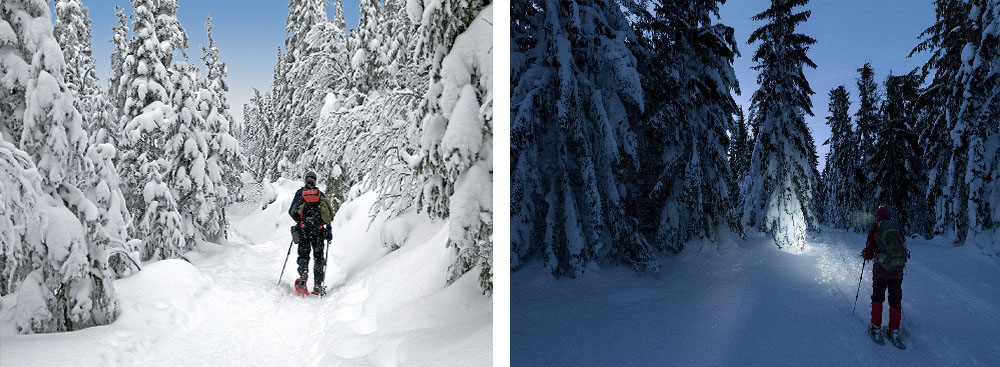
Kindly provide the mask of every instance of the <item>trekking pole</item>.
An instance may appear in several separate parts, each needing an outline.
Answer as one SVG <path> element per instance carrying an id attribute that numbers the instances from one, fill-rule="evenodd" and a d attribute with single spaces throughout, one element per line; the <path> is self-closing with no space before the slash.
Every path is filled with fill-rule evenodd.
<path id="1" fill-rule="evenodd" d="M 854 315 L 855 314 L 857 301 L 859 297 L 860 291 L 860 287 L 863 276 L 863 273 L 865 269 L 867 260 L 866 258 L 863 263 L 861 274 L 859 278 L 859 282 L 858 289 L 856 293 L 856 297 L 854 307 L 852 310 L 852 315 Z"/>
<path id="2" fill-rule="evenodd" d="M 281 272 L 279 276 L 279 281 L 278 279 L 277 285 L 281 285 L 281 279 L 283 275 L 283 273 L 287 265 L 287 260 L 290 255 L 290 254 L 294 241 L 290 241 L 289 249 L 288 250 Z"/>
<path id="3" fill-rule="evenodd" d="M 326 242 L 326 247 L 325 252 L 323 269 L 324 277 L 325 277 L 328 260 L 328 257 L 330 242 L 328 239 Z"/>

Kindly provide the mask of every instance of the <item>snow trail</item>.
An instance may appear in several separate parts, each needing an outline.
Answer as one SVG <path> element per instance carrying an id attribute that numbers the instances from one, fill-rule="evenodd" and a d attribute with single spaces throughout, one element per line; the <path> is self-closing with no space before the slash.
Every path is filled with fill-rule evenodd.
<path id="1" fill-rule="evenodd" d="M 859 257 L 866 235 L 824 228 L 821 234 L 810 235 L 802 255 L 779 251 L 767 237 L 750 233 L 746 241 L 737 239 L 715 251 L 714 245 L 679 254 L 662 256 L 663 272 L 658 279 L 642 276 L 622 267 L 596 268 L 575 279 L 551 279 L 536 261 L 511 276 L 511 365 L 592 366 L 615 365 L 784 365 L 801 364 L 825 366 L 862 365 L 941 365 L 1000 366 L 1000 294 L 994 290 L 1000 275 L 1000 266 L 974 246 L 953 247 L 945 240 L 908 239 L 912 254 L 903 283 L 902 335 L 908 350 L 873 344 L 865 332 L 869 322 L 871 287 L 871 261 L 866 266 L 855 313 L 851 314 L 863 260 Z M 882 320 L 888 323 L 888 305 Z"/>

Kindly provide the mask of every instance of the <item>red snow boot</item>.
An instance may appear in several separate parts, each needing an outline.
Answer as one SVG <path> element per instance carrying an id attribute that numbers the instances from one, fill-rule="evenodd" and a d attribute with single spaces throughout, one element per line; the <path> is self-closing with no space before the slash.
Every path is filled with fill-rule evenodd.
<path id="1" fill-rule="evenodd" d="M 897 330 L 900 328 L 901 318 L 901 308 L 894 308 L 890 307 L 889 313 L 890 317 L 889 324 L 889 328 L 893 330 Z"/>
<path id="2" fill-rule="evenodd" d="M 882 319 L 883 303 L 878 303 L 872 302 L 871 319 L 871 324 L 876 325 L 882 326 Z M 897 326 L 898 329 L 898 323 Z"/>

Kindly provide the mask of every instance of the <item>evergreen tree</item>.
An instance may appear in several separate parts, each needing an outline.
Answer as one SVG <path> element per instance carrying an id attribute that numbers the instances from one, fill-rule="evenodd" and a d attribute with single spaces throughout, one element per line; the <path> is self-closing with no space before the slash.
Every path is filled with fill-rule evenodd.
<path id="1" fill-rule="evenodd" d="M 855 180 L 857 184 L 856 189 L 858 196 L 856 197 L 857 209 L 864 213 L 873 213 L 876 207 L 873 195 L 876 185 L 873 181 L 874 169 L 872 161 L 875 155 L 879 153 L 878 132 L 883 124 L 879 117 L 879 106 L 883 103 L 874 76 L 874 71 L 869 62 L 862 67 L 857 69 L 859 76 L 857 80 L 857 85 L 859 92 L 859 107 L 855 115 L 855 119 L 857 126 L 858 168 Z M 856 232 L 866 230 L 869 226 L 866 220 L 854 223 Z"/>
<path id="2" fill-rule="evenodd" d="M 736 113 L 736 124 L 732 136 L 729 157 L 732 174 L 732 188 L 730 192 L 730 197 L 738 203 L 739 203 L 741 189 L 749 171 L 749 164 L 753 147 L 749 129 L 749 125 L 743 112 L 742 108 L 738 106 Z"/>
<path id="3" fill-rule="evenodd" d="M 885 82 L 886 100 L 882 108 L 881 123 L 877 132 L 877 147 L 872 150 L 871 163 L 873 175 L 873 201 L 879 205 L 884 205 L 894 209 L 896 218 L 905 232 L 912 232 L 914 212 L 922 208 L 918 205 L 914 205 L 919 194 L 917 183 L 920 179 L 921 168 L 919 162 L 920 150 L 915 129 L 915 107 L 920 81 L 919 76 L 914 74 L 899 76 L 889 76 Z"/>
<path id="4" fill-rule="evenodd" d="M 172 93 L 170 104 L 175 108 L 175 114 L 166 132 L 167 141 L 165 145 L 163 160 L 170 163 L 162 167 L 166 170 L 163 179 L 165 186 L 169 188 L 183 221 L 184 245 L 178 248 L 169 248 L 164 251 L 173 254 L 181 254 L 192 247 L 195 239 L 216 239 L 220 237 L 221 231 L 215 194 L 215 182 L 210 178 L 209 155 L 206 139 L 207 125 L 199 110 L 199 70 L 192 65 L 179 61 L 173 63 L 170 68 L 171 88 Z"/>
<path id="5" fill-rule="evenodd" d="M 13 175 L 0 181 L 3 185 L 2 220 L 18 220 L 18 224 L 4 227 L 2 265 L 5 293 L 19 282 L 15 326 L 20 333 L 67 331 L 111 323 L 118 316 L 118 305 L 107 264 L 106 243 L 112 234 L 123 227 L 107 228 L 108 207 L 94 205 L 92 190 L 101 190 L 95 183 L 105 178 L 87 153 L 92 149 L 79 112 L 74 106 L 73 94 L 63 78 L 67 68 L 55 36 L 47 3 L 39 0 L 13 0 L 0 3 L 0 64 L 4 76 L 0 78 L 0 130 L 0 168 Z M 25 259 L 30 259 L 30 269 L 25 266 Z M 8 197 L 8 195 L 28 195 L 23 197 Z"/>
<path id="6" fill-rule="evenodd" d="M 201 46 L 207 73 L 198 93 L 198 110 L 205 124 L 202 134 L 206 135 L 208 167 L 210 178 L 215 184 L 216 207 L 212 210 L 219 211 L 235 201 L 235 195 L 242 185 L 240 174 L 246 169 L 246 160 L 239 147 L 239 143 L 233 135 L 235 122 L 230 112 L 230 108 L 226 98 L 229 88 L 225 80 L 228 75 L 226 64 L 220 60 L 219 51 L 214 42 L 210 15 L 206 21 L 209 46 Z M 225 233 L 224 213 L 218 213 L 210 217 L 224 219 L 218 222 Z M 220 233 L 213 231 L 207 231 L 207 238 L 215 240 Z"/>
<path id="7" fill-rule="evenodd" d="M 388 60 L 383 48 L 387 35 L 382 33 L 380 28 L 386 22 L 385 13 L 382 6 L 378 0 L 361 0 L 360 2 L 358 26 L 351 33 L 351 57 L 350 62 L 352 68 L 348 80 L 351 86 L 360 93 L 366 93 L 378 87 L 377 83 L 386 79 L 385 70 L 385 64 Z"/>
<path id="8" fill-rule="evenodd" d="M 173 59 L 176 45 L 182 40 L 186 40 L 186 35 L 170 34 L 179 30 L 178 25 L 164 18 L 176 17 L 171 13 L 153 13 L 159 9 L 152 0 L 133 0 L 133 29 L 135 36 L 128 47 L 130 54 L 126 54 L 121 86 L 124 90 L 125 102 L 121 120 L 124 130 L 122 139 L 123 155 L 122 163 L 119 167 L 125 187 L 144 189 L 131 189 L 125 199 L 129 210 L 142 218 L 137 230 L 137 238 L 143 239 L 142 259 L 146 260 L 159 256 L 174 256 L 177 249 L 188 248 L 180 224 L 176 203 L 166 187 L 164 175 L 172 170 L 164 142 L 170 139 L 170 131 L 176 117 L 171 103 L 174 92 L 168 69 L 169 61 Z M 159 3 L 169 11 L 171 1 Z M 160 24 L 172 27 L 160 28 Z"/>
<path id="9" fill-rule="evenodd" d="M 805 35 L 794 32 L 795 26 L 807 20 L 811 11 L 793 12 L 793 8 L 807 4 L 808 0 L 772 0 L 770 8 L 752 18 L 757 21 L 768 21 L 765 25 L 753 32 L 748 42 L 762 41 L 754 57 L 760 88 L 752 96 L 752 107 L 759 121 L 749 175 L 752 179 L 746 190 L 743 223 L 771 235 L 778 247 L 795 252 L 805 247 L 805 230 L 817 228 L 813 209 L 813 191 L 818 179 L 815 175 L 816 167 L 811 163 L 815 158 L 815 146 L 811 144 L 811 136 L 804 122 L 804 114 L 812 115 L 809 95 L 813 93 L 803 73 L 803 68 L 816 66 L 805 54 L 815 40 Z"/>
<path id="10" fill-rule="evenodd" d="M 624 188 L 629 176 L 619 175 L 620 169 L 634 169 L 638 161 L 637 141 L 633 125 L 638 118 L 626 111 L 643 111 L 645 98 L 631 47 L 635 38 L 618 2 L 534 0 L 511 3 L 511 86 L 511 250 L 512 266 L 517 268 L 522 258 L 539 253 L 552 274 L 572 276 L 581 273 L 599 258 L 609 258 L 643 269 L 659 270 L 652 248 L 638 230 L 638 221 L 627 213 L 626 206 L 636 198 Z M 437 52 L 425 42 L 422 50 Z M 449 33 L 442 30 L 433 37 L 442 37 Z"/>
<path id="11" fill-rule="evenodd" d="M 90 227 L 89 240 L 99 248 L 107 251 L 111 246 L 124 250 L 128 235 L 127 231 L 131 221 L 131 216 L 124 204 L 117 171 L 114 161 L 118 156 L 117 146 L 118 130 L 114 109 L 97 86 L 95 68 L 91 50 L 92 37 L 87 9 L 77 0 L 61 0 L 55 4 L 56 22 L 53 33 L 62 50 L 66 66 L 64 76 L 67 81 L 67 87 L 73 96 L 74 105 L 81 114 L 83 125 L 89 136 L 89 145 L 85 154 L 92 164 L 95 175 L 87 175 L 81 185 L 82 194 L 97 206 L 99 217 Z"/>
<path id="12" fill-rule="evenodd" d="M 952 133 L 959 133 L 965 130 L 970 137 L 969 151 L 965 171 L 965 180 L 969 188 L 968 211 L 968 238 L 985 231 L 994 232 L 1000 227 L 1000 0 L 977 0 L 972 2 L 969 18 L 973 33 L 964 49 L 959 77 L 963 85 L 963 100 L 959 110 L 957 123 Z M 988 235 L 983 243 L 992 254 L 1000 255 L 1000 249 Z"/>
<path id="13" fill-rule="evenodd" d="M 829 111 L 831 115 L 826 120 L 831 129 L 831 137 L 823 144 L 830 146 L 826 159 L 825 173 L 823 179 L 826 195 L 823 207 L 827 222 L 833 227 L 843 229 L 853 228 L 855 213 L 858 208 L 856 202 L 858 196 L 859 186 L 856 180 L 860 160 L 857 153 L 859 149 L 858 139 L 852 127 L 849 112 L 850 107 L 849 94 L 843 85 L 829 91 Z"/>
<path id="14" fill-rule="evenodd" d="M 124 111 L 125 107 L 125 94 L 127 87 L 123 78 L 125 72 L 123 68 L 125 63 L 126 57 L 131 54 L 129 47 L 131 43 L 129 36 L 129 30 L 127 22 L 128 18 L 121 7 L 115 6 L 115 13 L 119 23 L 112 27 L 113 37 L 109 42 L 113 44 L 114 48 L 111 54 L 111 75 L 108 81 L 108 99 L 114 107 L 116 112 L 116 116 L 120 117 L 120 111 Z"/>
<path id="15" fill-rule="evenodd" d="M 961 65 L 961 56 L 969 39 L 969 7 L 967 1 L 953 0 L 936 0 L 935 23 L 921 33 L 922 40 L 910 53 L 929 51 L 930 57 L 922 68 L 922 76 L 926 77 L 933 70 L 933 79 L 921 95 L 919 105 L 921 118 L 917 125 L 922 127 L 920 134 L 920 146 L 924 147 L 925 154 L 922 161 L 926 163 L 928 180 L 925 193 L 929 207 L 934 214 L 934 236 L 956 230 L 959 217 L 967 203 L 967 189 L 962 188 L 964 180 L 954 177 L 950 169 L 953 157 L 962 157 L 966 155 L 963 147 L 957 146 L 951 135 L 954 116 L 958 116 L 963 91 L 958 76 Z M 966 137 L 956 135 L 959 145 Z"/>
<path id="16" fill-rule="evenodd" d="M 435 218 L 447 218 L 449 222 L 448 246 L 456 249 L 457 258 L 449 268 L 446 282 L 450 284 L 469 271 L 477 269 L 480 286 L 485 294 L 492 293 L 492 231 L 493 227 L 492 188 L 493 177 L 492 154 L 493 128 L 492 43 L 482 41 L 492 36 L 492 6 L 475 1 L 464 1 L 460 3 L 446 2 L 439 8 L 431 10 L 430 20 L 448 16 L 453 21 L 470 19 L 448 44 L 436 45 L 436 50 L 448 50 L 433 68 L 435 71 L 425 97 L 424 115 L 420 123 L 423 129 L 420 145 L 419 159 L 415 171 L 424 181 L 422 193 L 419 199 L 420 206 Z M 433 43 L 438 30 L 430 29 L 437 23 L 424 21 L 421 25 L 423 38 Z"/>
<path id="17" fill-rule="evenodd" d="M 738 53 L 733 29 L 722 24 L 713 24 L 713 16 L 718 19 L 719 1 L 686 3 L 671 1 L 652 1 L 652 10 L 640 24 L 640 33 L 647 35 L 648 48 L 651 52 L 650 69 L 643 71 L 650 128 L 642 136 L 644 140 L 642 157 L 651 157 L 645 169 L 657 173 L 647 189 L 650 205 L 657 220 L 650 221 L 655 232 L 650 234 L 658 247 L 681 251 L 688 240 L 700 238 L 716 239 L 720 224 L 737 230 L 739 226 L 730 210 L 734 200 L 729 194 L 731 188 L 728 156 L 729 132 L 735 129 L 732 115 L 738 110 L 731 94 L 739 89 L 732 63 Z"/>
<path id="18" fill-rule="evenodd" d="M 318 107 L 308 101 L 314 100 L 309 97 L 316 91 L 307 84 L 312 71 L 304 68 L 310 51 L 306 41 L 307 35 L 314 26 L 326 20 L 325 0 L 290 0 L 289 5 L 289 14 L 286 20 L 286 32 L 284 61 L 280 66 L 282 86 L 277 86 L 279 93 L 271 93 L 276 103 L 276 116 L 282 139 L 277 143 L 281 148 L 281 160 L 278 164 L 278 171 L 282 174 L 297 177 L 302 170 L 299 164 L 302 155 L 309 147 L 315 128 L 316 115 L 306 113 L 309 109 Z"/>
<path id="19" fill-rule="evenodd" d="M 263 180 L 266 164 L 269 161 L 266 155 L 267 147 L 270 143 L 271 134 L 269 121 L 267 118 L 269 103 L 267 95 L 262 95 L 258 89 L 253 88 L 253 96 L 248 103 L 243 105 L 245 130 L 243 135 L 240 140 L 247 159 L 247 164 L 257 180 Z"/>
<path id="20" fill-rule="evenodd" d="M 54 34 L 61 47 L 66 64 L 65 79 L 68 87 L 73 94 L 75 101 L 74 106 L 81 112 L 85 129 L 89 132 L 91 143 L 110 143 L 117 147 L 118 136 L 117 119 L 114 113 L 114 108 L 97 86 L 96 70 L 91 48 L 92 40 L 88 10 L 79 0 L 60 0 L 55 3 L 56 19 Z"/>

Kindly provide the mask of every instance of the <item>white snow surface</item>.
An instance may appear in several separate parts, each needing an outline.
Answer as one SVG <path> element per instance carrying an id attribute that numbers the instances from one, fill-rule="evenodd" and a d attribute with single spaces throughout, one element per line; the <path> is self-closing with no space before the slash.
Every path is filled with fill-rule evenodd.
<path id="1" fill-rule="evenodd" d="M 475 274 L 469 273 L 451 286 L 445 287 L 446 270 L 455 255 L 446 247 L 447 223 L 417 220 L 399 249 L 390 253 L 380 244 L 381 219 L 369 224 L 368 213 L 377 196 L 370 192 L 342 205 L 335 218 L 326 279 L 328 294 L 327 298 L 293 296 L 290 285 L 296 277 L 295 248 L 288 260 L 281 286 L 275 285 L 290 242 L 287 208 L 299 183 L 282 179 L 273 185 L 276 200 L 261 211 L 258 203 L 229 209 L 234 224 L 227 244 L 202 243 L 197 251 L 186 254 L 191 263 L 176 259 L 147 263 L 141 272 L 113 283 L 120 299 L 122 314 L 113 324 L 73 332 L 36 335 L 17 335 L 11 318 L 17 293 L 0 298 L 0 366 L 359 366 L 489 366 L 492 362 L 492 299 L 481 294 Z"/>
<path id="2" fill-rule="evenodd" d="M 794 366 L 1000 366 L 1000 294 L 997 290 L 1000 265 L 974 245 L 955 247 L 947 240 L 908 239 L 911 254 L 902 285 L 902 315 L 901 335 L 908 348 L 901 351 L 890 344 L 876 345 L 867 334 L 871 305 L 871 261 L 865 269 L 855 312 L 852 308 L 862 266 L 860 254 L 866 235 L 825 228 L 820 234 L 809 234 L 803 254 L 792 254 L 778 249 L 769 238 L 752 230 L 747 241 L 736 239 L 716 250 L 710 243 L 678 255 L 663 255 L 663 271 L 659 278 L 640 276 L 626 267 L 594 268 L 574 279 L 554 279 L 537 259 L 511 275 L 511 366 Z M 884 306 L 883 325 L 888 323 L 888 304 Z"/>

